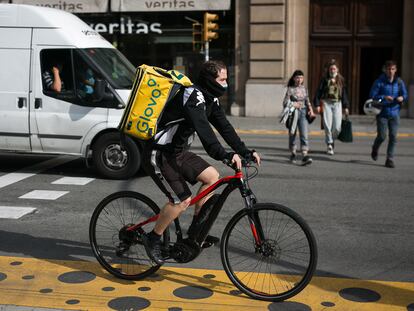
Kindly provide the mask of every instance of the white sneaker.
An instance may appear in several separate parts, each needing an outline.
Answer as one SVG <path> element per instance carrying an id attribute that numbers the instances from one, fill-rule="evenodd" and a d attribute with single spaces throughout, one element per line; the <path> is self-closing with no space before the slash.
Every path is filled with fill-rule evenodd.
<path id="1" fill-rule="evenodd" d="M 330 144 L 328 144 L 327 150 L 327 154 L 330 155 L 334 155 L 334 150 L 332 145 Z"/>

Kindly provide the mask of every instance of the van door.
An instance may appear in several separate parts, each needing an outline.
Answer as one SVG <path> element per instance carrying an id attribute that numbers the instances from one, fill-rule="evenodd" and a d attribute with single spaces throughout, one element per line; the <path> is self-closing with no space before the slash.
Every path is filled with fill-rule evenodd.
<path id="1" fill-rule="evenodd" d="M 30 66 L 31 52 L 30 48 L 31 36 L 31 29 L 19 28 L 0 28 L 0 68 L 1 72 L 0 77 L 0 149 L 4 150 L 27 151 L 31 151 L 29 127 L 29 101 L 30 79 Z"/>
<path id="2" fill-rule="evenodd" d="M 52 153 L 61 153 L 80 154 L 82 144 L 86 135 L 92 128 L 100 123 L 107 123 L 108 113 L 108 106 L 100 102 L 94 101 L 92 96 L 95 79 L 99 76 L 95 68 L 90 67 L 80 55 L 76 48 L 59 48 L 55 46 L 37 46 L 35 49 L 38 61 L 35 71 L 38 83 L 35 87 L 35 103 L 34 110 L 37 127 L 37 133 L 43 152 Z M 53 67 L 58 69 L 62 84 L 60 90 L 56 90 L 51 83 L 55 81 Z M 89 83 L 88 87 L 84 87 L 84 83 Z"/>

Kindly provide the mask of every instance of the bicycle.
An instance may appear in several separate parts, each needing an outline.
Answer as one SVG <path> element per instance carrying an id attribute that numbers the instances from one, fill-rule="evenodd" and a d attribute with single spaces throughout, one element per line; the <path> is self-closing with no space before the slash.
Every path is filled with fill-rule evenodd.
<path id="1" fill-rule="evenodd" d="M 240 190 L 245 206 L 233 216 L 226 226 L 222 235 L 220 245 L 221 260 L 227 276 L 240 291 L 255 299 L 270 301 L 282 301 L 291 297 L 303 290 L 310 281 L 316 268 L 317 258 L 317 248 L 314 236 L 306 222 L 294 211 L 281 205 L 272 203 L 257 203 L 256 198 L 249 186 L 249 180 L 258 175 L 258 169 L 249 161 L 243 161 L 243 169 L 239 170 L 226 163 L 235 170 L 235 175 L 224 177 L 192 199 L 190 205 L 192 205 L 222 185 L 227 185 L 221 194 L 215 194 L 215 203 L 209 214 L 203 213 L 203 207 L 198 215 L 206 220 L 194 239 L 184 238 L 178 217 L 174 222 L 176 238 L 175 242 L 171 241 L 169 229 L 165 231 L 162 238 L 162 253 L 166 260 L 172 260 L 179 263 L 186 263 L 196 258 L 203 251 L 203 243 L 229 194 L 236 189 Z M 114 276 L 125 279 L 138 280 L 147 277 L 159 269 L 161 265 L 154 265 L 148 257 L 141 239 L 142 235 L 152 230 L 151 225 L 157 220 L 160 210 L 156 203 L 146 196 L 136 192 L 122 191 L 111 194 L 100 202 L 93 213 L 90 223 L 89 231 L 90 243 L 95 256 L 100 264 Z M 253 174 L 249 174 L 249 170 L 254 170 Z"/>

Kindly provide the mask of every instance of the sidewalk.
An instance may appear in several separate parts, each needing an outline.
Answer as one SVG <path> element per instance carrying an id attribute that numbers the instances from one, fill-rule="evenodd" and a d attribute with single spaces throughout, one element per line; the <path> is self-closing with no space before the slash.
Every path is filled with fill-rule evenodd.
<path id="1" fill-rule="evenodd" d="M 235 129 L 248 130 L 261 130 L 282 131 L 286 131 L 285 125 L 279 123 L 279 117 L 269 117 L 265 118 L 261 117 L 242 117 L 228 116 L 229 121 L 231 122 Z M 369 133 L 373 134 L 376 133 L 376 125 L 375 118 L 371 116 L 354 116 L 352 115 L 349 117 L 352 122 L 353 128 L 353 132 Z M 414 119 L 401 118 L 399 130 L 399 134 L 414 134 Z M 309 126 L 309 131 L 320 131 L 320 116 L 317 116 L 316 120 L 311 124 Z"/>

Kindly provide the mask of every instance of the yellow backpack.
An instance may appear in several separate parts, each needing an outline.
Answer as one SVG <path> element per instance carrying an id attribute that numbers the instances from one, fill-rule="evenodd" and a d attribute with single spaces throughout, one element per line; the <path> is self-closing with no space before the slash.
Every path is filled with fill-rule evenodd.
<path id="1" fill-rule="evenodd" d="M 149 140 L 156 134 L 158 121 L 166 104 L 176 95 L 182 86 L 192 86 L 190 79 L 180 72 L 173 70 L 168 71 L 164 69 L 152 66 L 142 65 L 137 68 L 135 80 L 125 109 L 118 128 L 122 132 L 126 134 L 142 140 Z"/>

